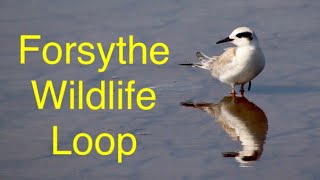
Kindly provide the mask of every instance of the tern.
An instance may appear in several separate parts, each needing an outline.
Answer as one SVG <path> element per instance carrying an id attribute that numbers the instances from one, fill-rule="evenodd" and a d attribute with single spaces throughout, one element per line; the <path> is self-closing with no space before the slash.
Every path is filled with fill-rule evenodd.
<path id="1" fill-rule="evenodd" d="M 227 48 L 220 56 L 216 56 L 210 57 L 200 52 L 197 52 L 196 55 L 200 62 L 196 63 L 186 64 L 179 64 L 182 65 L 190 65 L 193 67 L 205 69 L 210 71 L 211 75 L 223 83 L 228 84 L 233 88 L 231 93 L 234 97 L 236 93 L 235 88 L 236 85 L 241 85 L 240 93 L 244 96 L 244 84 L 249 83 L 249 91 L 251 86 L 251 80 L 255 78 L 259 74 L 262 72 L 265 66 L 265 59 L 261 49 L 259 45 L 258 39 L 254 31 L 247 27 L 238 27 L 226 38 L 219 41 L 215 44 L 230 42 L 237 46 Z"/>

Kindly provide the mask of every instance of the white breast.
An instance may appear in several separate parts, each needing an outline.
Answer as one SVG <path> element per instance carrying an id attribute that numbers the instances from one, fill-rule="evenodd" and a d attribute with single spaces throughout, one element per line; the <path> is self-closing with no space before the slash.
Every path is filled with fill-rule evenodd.
<path id="1" fill-rule="evenodd" d="M 262 53 L 260 48 L 253 47 L 249 46 L 245 47 L 237 48 L 236 53 L 236 57 L 235 55 L 234 59 L 230 65 L 229 70 L 227 71 L 219 77 L 220 81 L 224 82 L 228 84 L 240 84 L 245 83 L 251 80 L 257 76 L 264 68 L 265 62 L 264 57 Z"/>

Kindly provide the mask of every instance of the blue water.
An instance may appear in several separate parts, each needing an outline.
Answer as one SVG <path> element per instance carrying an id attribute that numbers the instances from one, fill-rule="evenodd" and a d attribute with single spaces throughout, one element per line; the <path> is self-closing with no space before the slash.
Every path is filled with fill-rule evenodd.
<path id="1" fill-rule="evenodd" d="M 185 179 L 320 179 L 319 167 L 320 163 L 320 116 L 319 49 L 320 41 L 319 30 L 320 26 L 319 1 L 253 1 L 249 0 L 231 1 L 168 1 L 73 1 L 10 1 L 1 1 L 0 14 L 0 56 L 1 60 L 0 79 L 0 136 L 0 179 Z M 231 124 L 220 125 L 218 118 L 205 111 L 181 106 L 180 102 L 223 104 L 223 97 L 229 96 L 230 88 L 213 79 L 208 73 L 200 70 L 177 66 L 181 63 L 189 63 L 195 60 L 195 52 L 201 51 L 209 55 L 218 55 L 227 45 L 215 45 L 215 42 L 225 37 L 237 26 L 249 26 L 255 30 L 266 58 L 266 68 L 253 82 L 251 91 L 246 93 L 246 103 L 228 102 L 231 108 L 221 109 L 230 116 L 221 119 L 239 123 L 234 127 L 243 129 L 235 133 L 249 132 L 250 137 L 258 147 L 258 156 L 247 165 L 242 164 L 232 157 L 224 159 L 222 152 L 240 152 L 243 148 L 243 136 L 233 138 Z M 153 111 L 142 111 L 136 107 L 132 110 L 112 111 L 68 110 L 66 105 L 60 110 L 54 110 L 51 102 L 40 112 L 36 107 L 30 80 L 35 79 L 43 86 L 46 80 L 50 79 L 57 83 L 64 79 L 83 80 L 87 88 L 96 86 L 102 80 L 120 79 L 125 81 L 136 79 L 136 88 L 153 87 L 157 95 L 157 103 Z M 92 65 L 83 67 L 77 63 L 77 51 L 71 53 L 71 65 L 48 66 L 43 62 L 41 53 L 28 53 L 25 66 L 20 64 L 20 34 L 42 34 L 41 41 L 29 44 L 42 47 L 48 42 L 55 41 L 61 44 L 68 42 L 102 42 L 108 47 L 109 43 L 117 41 L 119 36 L 127 37 L 132 33 L 136 40 L 143 42 L 149 47 L 159 41 L 166 43 L 170 49 L 170 60 L 164 66 L 133 64 L 135 65 L 119 65 L 117 53 L 113 56 L 107 71 L 103 73 L 97 73 L 97 69 L 102 63 L 98 61 Z M 106 131 L 115 136 L 119 133 L 131 132 L 136 136 L 138 144 L 135 154 L 129 157 L 124 157 L 123 164 L 117 164 L 117 153 L 104 157 L 93 153 L 84 157 L 76 156 L 52 156 L 52 128 L 55 125 L 59 126 L 59 146 L 62 150 L 71 148 L 73 137 L 80 132 L 86 132 L 94 136 Z M 262 130 L 250 124 L 261 124 Z M 125 148 L 129 147 L 131 143 L 125 142 Z M 55 52 L 51 50 L 49 55 L 53 57 Z M 247 125 L 240 122 L 255 122 Z M 259 112 L 256 119 L 254 112 Z M 81 148 L 86 145 L 83 140 Z M 249 112 L 251 106 L 253 115 Z M 140 54 L 135 58 L 139 60 Z"/>

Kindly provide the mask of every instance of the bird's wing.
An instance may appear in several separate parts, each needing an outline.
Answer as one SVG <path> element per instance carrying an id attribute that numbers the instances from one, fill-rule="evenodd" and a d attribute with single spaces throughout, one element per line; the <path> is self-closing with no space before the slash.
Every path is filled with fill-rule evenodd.
<path id="1" fill-rule="evenodd" d="M 230 48 L 225 49 L 225 50 L 218 58 L 216 62 L 217 63 L 224 66 L 225 65 L 232 62 L 232 61 L 236 54 L 236 48 L 234 47 Z"/>
<path id="2" fill-rule="evenodd" d="M 200 52 L 197 52 L 196 54 L 197 58 L 201 61 L 199 62 L 204 62 L 209 60 L 211 58 L 206 55 Z"/>
<path id="3" fill-rule="evenodd" d="M 222 73 L 226 71 L 227 68 L 228 70 L 228 65 L 232 63 L 236 54 L 236 47 L 231 47 L 231 48 L 224 49 L 226 50 L 219 56 L 215 58 L 217 59 L 212 63 L 211 70 L 213 75 L 217 77 Z"/>
<path id="4" fill-rule="evenodd" d="M 207 70 L 211 70 L 212 63 L 217 59 L 214 57 L 210 57 L 200 52 L 197 52 L 196 55 L 200 62 L 199 63 L 185 64 L 180 64 L 183 65 L 192 65 L 194 67 L 205 69 Z"/>

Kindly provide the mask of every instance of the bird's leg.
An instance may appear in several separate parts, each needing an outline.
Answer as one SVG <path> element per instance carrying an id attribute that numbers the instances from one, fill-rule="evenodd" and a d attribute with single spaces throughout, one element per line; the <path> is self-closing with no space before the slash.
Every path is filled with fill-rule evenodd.
<path id="1" fill-rule="evenodd" d="M 231 96 L 232 95 L 234 98 L 236 96 L 236 92 L 234 88 L 232 88 Z"/>
<path id="2" fill-rule="evenodd" d="M 249 80 L 248 91 L 250 91 L 251 87 L 251 80 L 250 82 Z"/>
<path id="3" fill-rule="evenodd" d="M 245 93 L 244 88 L 244 84 L 245 83 L 241 84 L 241 87 L 240 92 L 243 97 L 244 95 L 244 91 Z"/>
<path id="4" fill-rule="evenodd" d="M 233 84 L 232 86 L 232 90 L 231 94 L 234 98 L 236 95 L 235 86 Z"/>

